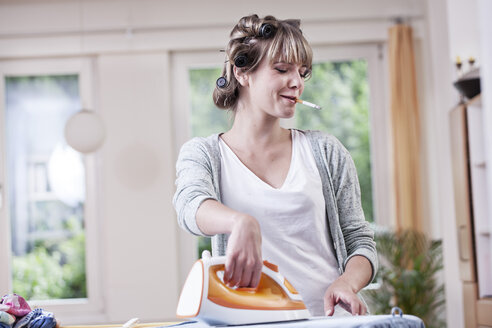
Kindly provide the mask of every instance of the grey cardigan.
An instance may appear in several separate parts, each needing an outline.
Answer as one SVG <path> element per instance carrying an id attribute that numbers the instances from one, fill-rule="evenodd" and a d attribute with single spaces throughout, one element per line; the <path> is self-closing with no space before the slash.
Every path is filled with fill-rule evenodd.
<path id="1" fill-rule="evenodd" d="M 372 265 L 372 281 L 377 271 L 378 263 L 373 232 L 365 219 L 360 200 L 360 189 L 356 169 L 350 154 L 346 149 L 334 136 L 318 131 L 301 131 L 309 140 L 322 182 L 328 225 L 337 259 L 340 275 L 344 272 L 345 266 L 349 259 L 357 254 L 366 257 Z M 176 184 L 176 192 L 173 199 L 179 225 L 186 230 L 196 235 L 206 236 L 198 228 L 195 217 L 197 211 L 202 202 L 208 199 L 221 201 L 220 184 L 220 176 L 221 162 L 219 146 L 219 134 L 215 134 L 205 138 L 194 138 L 182 145 L 176 166 L 177 175 Z M 212 254 L 217 255 L 225 255 L 228 235 L 221 235 L 212 236 Z"/>

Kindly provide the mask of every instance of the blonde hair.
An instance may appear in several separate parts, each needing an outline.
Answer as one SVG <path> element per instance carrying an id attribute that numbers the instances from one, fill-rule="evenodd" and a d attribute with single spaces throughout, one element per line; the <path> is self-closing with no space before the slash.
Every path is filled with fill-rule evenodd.
<path id="1" fill-rule="evenodd" d="M 216 106 L 221 109 L 235 109 L 239 97 L 240 85 L 236 79 L 233 70 L 236 58 L 240 56 L 245 56 L 247 62 L 236 66 L 246 72 L 252 72 L 256 70 L 259 64 L 266 56 L 269 60 L 271 65 L 275 62 L 282 62 L 300 64 L 306 67 L 310 71 L 312 67 L 312 49 L 302 34 L 300 27 L 300 20 L 289 19 L 287 20 L 278 20 L 272 16 L 267 16 L 260 18 L 256 15 L 242 17 L 230 33 L 230 40 L 225 50 L 227 59 L 222 70 L 222 75 L 226 80 L 226 84 L 221 87 L 216 87 L 213 93 L 213 99 Z M 263 36 L 260 31 L 265 24 L 270 24 L 273 29 L 272 35 L 268 36 Z"/>

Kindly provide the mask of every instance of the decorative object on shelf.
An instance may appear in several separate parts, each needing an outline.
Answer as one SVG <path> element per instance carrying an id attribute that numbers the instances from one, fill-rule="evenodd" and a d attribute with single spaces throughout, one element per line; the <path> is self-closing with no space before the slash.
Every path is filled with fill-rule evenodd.
<path id="1" fill-rule="evenodd" d="M 85 154 L 94 152 L 102 146 L 105 138 L 105 128 L 102 120 L 95 112 L 85 109 L 83 109 L 70 117 L 65 126 L 65 130 L 64 132 L 66 141 L 71 147 L 80 152 Z"/>
<path id="2" fill-rule="evenodd" d="M 455 64 L 457 71 L 457 75 L 459 78 L 462 74 L 462 63 L 461 58 L 462 57 L 458 56 L 456 58 Z"/>
<path id="3" fill-rule="evenodd" d="M 455 82 L 453 84 L 460 94 L 468 99 L 471 99 L 477 95 L 481 93 L 480 78 L 480 70 L 478 67 L 472 69 L 463 75 Z M 475 61 L 472 57 L 469 61 L 470 67 L 472 67 Z"/>
<path id="4" fill-rule="evenodd" d="M 472 69 L 475 62 L 475 58 L 473 57 L 469 57 L 468 61 L 470 69 Z"/>

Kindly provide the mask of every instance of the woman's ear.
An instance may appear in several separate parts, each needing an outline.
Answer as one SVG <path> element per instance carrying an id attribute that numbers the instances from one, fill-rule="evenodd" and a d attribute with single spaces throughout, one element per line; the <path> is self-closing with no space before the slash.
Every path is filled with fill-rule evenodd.
<path id="1" fill-rule="evenodd" d="M 248 72 L 246 72 L 243 68 L 239 68 L 236 66 L 234 66 L 233 69 L 234 74 L 236 79 L 242 87 L 248 86 L 249 84 L 249 77 Z"/>

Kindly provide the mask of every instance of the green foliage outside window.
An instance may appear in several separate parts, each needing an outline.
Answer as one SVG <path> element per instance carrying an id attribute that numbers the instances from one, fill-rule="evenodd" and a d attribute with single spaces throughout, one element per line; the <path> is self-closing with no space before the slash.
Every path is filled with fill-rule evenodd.
<path id="1" fill-rule="evenodd" d="M 38 241 L 30 252 L 22 256 L 13 256 L 13 291 L 18 294 L 29 300 L 61 299 L 74 298 L 87 298 L 86 281 L 85 258 L 85 234 L 79 221 L 75 219 L 67 221 L 67 228 L 71 232 L 71 237 L 60 242 L 54 241 Z"/>
<path id="2" fill-rule="evenodd" d="M 318 130 L 327 132 L 337 137 L 349 151 L 355 163 L 361 189 L 361 201 L 367 221 L 373 221 L 372 181 L 371 176 L 369 98 L 369 86 L 367 76 L 367 63 L 364 59 L 340 62 L 325 62 L 313 65 L 312 78 L 306 82 L 302 98 L 322 106 L 323 110 L 314 110 L 308 107 L 298 105 L 296 112 L 296 126 L 301 129 Z"/>
<path id="3" fill-rule="evenodd" d="M 232 126 L 232 113 L 227 111 L 218 109 L 213 102 L 212 95 L 215 85 L 216 79 L 221 76 L 221 70 L 217 68 L 208 68 L 204 69 L 190 69 L 189 75 L 191 94 L 191 111 L 192 137 L 198 136 L 203 137 L 216 133 L 225 132 Z"/>

